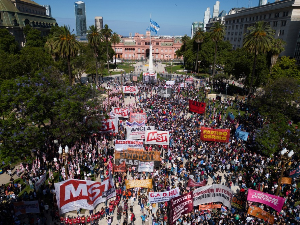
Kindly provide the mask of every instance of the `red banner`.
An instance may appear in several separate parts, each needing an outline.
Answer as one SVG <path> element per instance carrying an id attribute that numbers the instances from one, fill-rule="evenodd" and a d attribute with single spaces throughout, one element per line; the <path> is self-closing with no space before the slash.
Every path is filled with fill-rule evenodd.
<path id="1" fill-rule="evenodd" d="M 121 117 L 128 118 L 128 114 L 129 114 L 128 108 L 113 108 L 113 112 L 116 116 Z"/>
<path id="2" fill-rule="evenodd" d="M 114 172 L 126 172 L 126 165 L 124 160 L 123 163 L 119 165 L 114 165 Z"/>
<path id="3" fill-rule="evenodd" d="M 171 199 L 171 203 L 170 211 L 169 222 L 171 225 L 176 224 L 176 221 L 185 214 L 189 213 L 193 211 L 193 192 L 190 192 L 183 195 Z"/>
<path id="4" fill-rule="evenodd" d="M 208 181 L 204 180 L 198 183 L 193 180 L 194 179 L 189 178 L 189 180 L 187 186 L 190 187 L 201 187 L 206 185 L 208 183 L 206 182 Z"/>
<path id="5" fill-rule="evenodd" d="M 201 136 L 200 134 L 201 140 L 206 141 L 224 142 L 229 142 L 230 134 L 230 130 L 228 129 L 215 129 L 203 127 L 201 127 Z"/>
<path id="6" fill-rule="evenodd" d="M 193 112 L 200 114 L 204 114 L 205 113 L 206 103 L 194 101 L 193 100 L 189 100 L 189 109 L 192 113 Z"/>

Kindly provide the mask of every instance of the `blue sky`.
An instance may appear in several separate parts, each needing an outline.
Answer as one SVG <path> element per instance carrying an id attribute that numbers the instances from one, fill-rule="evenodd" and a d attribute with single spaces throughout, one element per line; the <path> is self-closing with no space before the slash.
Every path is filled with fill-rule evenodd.
<path id="1" fill-rule="evenodd" d="M 145 33 L 149 23 L 150 13 L 152 19 L 158 23 L 161 27 L 157 35 L 190 35 L 192 22 L 199 21 L 203 21 L 204 13 L 207 7 L 210 7 L 211 13 L 212 15 L 213 7 L 216 1 L 214 0 L 184 0 L 153 0 L 149 1 L 143 0 L 105 0 L 84 0 L 86 7 L 87 27 L 94 24 L 94 16 L 102 16 L 104 20 L 104 24 L 107 24 L 115 32 L 122 35 L 127 36 L 131 33 Z M 75 22 L 74 1 L 70 0 L 34 0 L 40 5 L 51 5 L 52 15 L 57 21 L 60 26 L 65 24 L 70 26 L 71 30 L 75 28 Z M 248 7 L 249 3 L 253 7 L 258 5 L 259 0 L 220 0 L 220 11 L 224 9 L 227 13 L 231 8 L 240 7 Z M 270 2 L 274 2 L 274 0 L 270 0 Z"/>

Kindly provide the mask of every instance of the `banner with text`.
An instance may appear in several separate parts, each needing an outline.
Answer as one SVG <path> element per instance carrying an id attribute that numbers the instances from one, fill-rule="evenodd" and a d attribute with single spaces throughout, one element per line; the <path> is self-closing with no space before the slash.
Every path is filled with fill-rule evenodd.
<path id="1" fill-rule="evenodd" d="M 189 180 L 187 186 L 190 187 L 201 187 L 206 185 L 208 183 L 206 182 L 208 181 L 204 180 L 198 183 L 193 180 L 194 179 L 189 178 Z"/>
<path id="2" fill-rule="evenodd" d="M 158 131 L 154 130 L 152 131 L 146 131 L 145 134 L 145 144 L 150 144 L 165 145 L 169 145 L 169 131 Z"/>
<path id="3" fill-rule="evenodd" d="M 138 172 L 153 172 L 154 166 L 154 162 L 142 162 L 140 161 L 139 163 Z"/>
<path id="4" fill-rule="evenodd" d="M 116 172 L 126 172 L 126 165 L 124 160 L 120 165 L 114 165 L 114 167 L 113 171 Z"/>
<path id="5" fill-rule="evenodd" d="M 206 103 L 202 102 L 192 101 L 194 100 L 189 100 L 189 109 L 192 113 L 193 112 L 200 114 L 204 114 L 205 113 Z"/>
<path id="6" fill-rule="evenodd" d="M 205 127 L 201 127 L 201 140 L 206 141 L 224 142 L 229 142 L 230 136 L 230 130 L 228 129 L 214 129 Z"/>
<path id="7" fill-rule="evenodd" d="M 40 213 L 39 204 L 39 202 L 37 201 L 22 201 L 20 202 L 15 202 L 13 203 L 14 207 L 14 211 L 16 216 L 21 215 L 19 214 L 34 213 Z"/>
<path id="8" fill-rule="evenodd" d="M 112 110 L 114 114 L 118 117 L 121 117 L 128 118 L 129 114 L 129 112 L 128 108 L 119 108 L 113 107 L 113 110 Z"/>
<path id="9" fill-rule="evenodd" d="M 115 197 L 116 193 L 114 186 L 113 178 L 107 179 L 102 182 L 98 182 L 87 180 L 81 180 L 71 179 L 60 182 L 55 184 L 55 192 L 58 206 L 60 210 L 60 213 L 64 213 L 82 208 L 85 209 L 92 210 L 100 203 L 104 202 L 110 198 Z"/>
<path id="10" fill-rule="evenodd" d="M 136 86 L 123 86 L 123 93 L 126 94 L 137 94 L 138 92 L 138 87 Z"/>
<path id="11" fill-rule="evenodd" d="M 147 179 L 143 180 L 125 180 L 126 189 L 128 189 L 138 187 L 148 188 L 152 189 L 152 179 Z"/>
<path id="12" fill-rule="evenodd" d="M 199 205 L 199 210 L 209 210 L 221 208 L 223 206 L 220 204 L 208 204 L 206 205 Z"/>
<path id="13" fill-rule="evenodd" d="M 259 207 L 253 206 L 249 206 L 247 214 L 251 215 L 264 220 L 264 221 L 268 221 L 270 224 L 274 224 L 274 216 L 267 212 L 263 210 Z"/>
<path id="14" fill-rule="evenodd" d="M 116 160 L 125 159 L 136 160 L 146 162 L 156 161 L 160 161 L 160 152 L 158 151 L 138 151 L 132 150 L 128 151 L 128 150 L 126 151 L 121 151 L 115 152 L 115 158 Z"/>
<path id="15" fill-rule="evenodd" d="M 46 180 L 47 173 L 43 174 L 35 184 L 35 189 L 38 190 L 39 190 L 40 187 L 43 183 L 44 185 L 44 183 Z"/>
<path id="16" fill-rule="evenodd" d="M 257 202 L 267 205 L 271 207 L 277 211 L 280 212 L 285 202 L 285 198 L 284 198 L 266 193 L 262 192 L 256 190 L 248 189 L 248 193 L 247 198 L 248 201 Z"/>
<path id="17" fill-rule="evenodd" d="M 143 141 L 127 140 L 116 140 L 115 143 L 115 150 L 118 151 L 129 150 L 127 149 L 131 148 L 143 149 Z"/>
<path id="18" fill-rule="evenodd" d="M 289 177 L 294 178 L 298 177 L 300 174 L 300 163 L 294 170 L 290 171 Z"/>
<path id="19" fill-rule="evenodd" d="M 174 189 L 169 190 L 171 191 L 159 192 L 149 192 L 149 203 L 152 204 L 152 203 L 165 202 L 170 201 L 172 198 L 177 197 L 179 196 L 180 192 L 179 188 L 178 187 Z"/>
<path id="20" fill-rule="evenodd" d="M 133 123 L 133 122 L 140 123 L 147 123 L 147 117 L 146 113 L 130 113 L 130 122 Z"/>
<path id="21" fill-rule="evenodd" d="M 222 203 L 229 208 L 231 208 L 231 202 L 233 195 L 233 193 L 231 189 L 223 185 L 217 184 L 201 187 L 193 191 L 194 201 L 194 206 L 207 203 L 220 202 Z"/>
<path id="22" fill-rule="evenodd" d="M 135 126 L 127 126 L 126 129 L 127 135 L 127 139 L 131 139 L 135 140 L 140 139 L 145 139 L 145 131 L 153 130 L 156 128 L 153 126 L 139 126 L 133 125 Z"/>
<path id="23" fill-rule="evenodd" d="M 292 178 L 286 177 L 282 177 L 281 182 L 281 184 L 291 184 L 292 182 Z M 280 179 L 280 177 L 278 181 L 279 183 Z"/>
<path id="24" fill-rule="evenodd" d="M 170 224 L 176 224 L 176 221 L 185 214 L 189 213 L 193 211 L 193 193 L 191 192 L 185 194 L 171 199 L 170 204 L 169 225 Z"/>

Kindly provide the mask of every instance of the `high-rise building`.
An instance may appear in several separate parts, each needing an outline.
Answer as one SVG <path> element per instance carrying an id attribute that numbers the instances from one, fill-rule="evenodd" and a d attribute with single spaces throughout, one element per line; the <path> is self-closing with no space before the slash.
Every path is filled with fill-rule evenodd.
<path id="1" fill-rule="evenodd" d="M 259 6 L 266 5 L 267 4 L 267 0 L 259 0 Z"/>
<path id="2" fill-rule="evenodd" d="M 199 29 L 204 30 L 204 26 L 203 22 L 193 22 L 191 28 L 191 38 L 193 38 L 193 35 L 194 37 L 196 31 Z"/>
<path id="3" fill-rule="evenodd" d="M 99 32 L 102 28 L 103 30 L 103 17 L 95 17 L 95 26 Z"/>
<path id="4" fill-rule="evenodd" d="M 213 18 L 214 18 L 218 17 L 219 13 L 220 3 L 219 1 L 216 1 L 216 3 L 213 8 Z"/>
<path id="5" fill-rule="evenodd" d="M 204 32 L 206 29 L 206 25 L 209 21 L 210 17 L 210 8 L 208 7 L 205 12 L 203 23 L 204 25 Z"/>
<path id="6" fill-rule="evenodd" d="M 46 15 L 50 17 L 52 17 L 51 13 L 51 9 L 50 5 L 44 5 L 42 6 L 46 8 Z"/>
<path id="7" fill-rule="evenodd" d="M 76 32 L 77 36 L 85 36 L 87 32 L 86 19 L 85 3 L 82 1 L 77 1 L 79 2 L 75 2 L 75 7 L 76 25 Z"/>

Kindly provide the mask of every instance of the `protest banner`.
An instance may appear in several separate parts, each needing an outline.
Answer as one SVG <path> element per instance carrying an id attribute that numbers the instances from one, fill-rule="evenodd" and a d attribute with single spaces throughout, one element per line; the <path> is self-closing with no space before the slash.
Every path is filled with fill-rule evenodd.
<path id="1" fill-rule="evenodd" d="M 192 83 L 194 82 L 194 80 L 191 76 L 189 79 L 188 77 L 185 81 L 185 82 Z"/>
<path id="2" fill-rule="evenodd" d="M 138 92 L 138 87 L 136 86 L 123 86 L 123 93 L 126 94 L 137 94 Z"/>
<path id="3" fill-rule="evenodd" d="M 145 144 L 150 144 L 165 145 L 169 145 L 169 131 L 160 131 L 152 130 L 148 131 L 148 129 L 145 133 Z"/>
<path id="4" fill-rule="evenodd" d="M 202 102 L 192 101 L 194 100 L 189 100 L 189 109 L 192 113 L 193 112 L 200 114 L 204 114 L 205 113 L 206 103 Z"/>
<path id="5" fill-rule="evenodd" d="M 237 139 L 237 140 L 241 140 L 246 141 L 248 140 L 248 137 L 249 133 L 241 130 L 239 129 L 237 129 L 235 133 L 235 135 Z"/>
<path id="6" fill-rule="evenodd" d="M 284 198 L 266 193 L 262 192 L 256 190 L 248 189 L 248 193 L 247 198 L 248 201 L 257 202 L 267 205 L 271 207 L 277 211 L 280 212 L 282 208 L 285 201 L 285 198 Z"/>
<path id="7" fill-rule="evenodd" d="M 292 178 L 286 177 L 282 177 L 281 180 L 281 184 L 291 184 L 292 180 Z M 278 181 L 279 183 L 280 179 L 280 177 Z"/>
<path id="8" fill-rule="evenodd" d="M 171 191 L 159 192 L 149 192 L 149 203 L 152 204 L 152 203 L 165 202 L 170 201 L 172 198 L 177 197 L 179 196 L 180 192 L 179 188 L 178 187 L 174 189 L 169 190 Z"/>
<path id="9" fill-rule="evenodd" d="M 154 166 L 154 162 L 142 162 L 140 161 L 139 163 L 138 172 L 153 172 Z"/>
<path id="10" fill-rule="evenodd" d="M 166 81 L 166 86 L 171 87 L 171 86 L 175 85 L 175 81 Z"/>
<path id="11" fill-rule="evenodd" d="M 233 195 L 233 193 L 231 189 L 223 185 L 217 184 L 212 184 L 214 185 L 210 185 L 202 187 L 201 187 L 193 191 L 194 201 L 193 203 L 195 207 L 196 206 L 201 204 L 217 202 L 221 202 L 222 203 L 229 208 L 231 208 L 231 202 Z"/>
<path id="12" fill-rule="evenodd" d="M 143 122 L 147 123 L 147 117 L 146 113 L 130 113 L 130 122 L 132 123 L 134 122 L 139 123 L 143 123 Z"/>
<path id="13" fill-rule="evenodd" d="M 115 197 L 116 193 L 113 180 L 111 177 L 106 179 L 102 182 L 97 182 L 89 180 L 81 180 L 71 179 L 60 182 L 55 184 L 55 191 L 57 203 L 59 209 L 61 214 L 81 208 L 85 209 L 92 210 L 100 203 L 104 202 L 110 198 Z"/>
<path id="14" fill-rule="evenodd" d="M 221 208 L 223 206 L 220 204 L 208 204 L 206 205 L 199 205 L 199 210 L 209 210 Z"/>
<path id="15" fill-rule="evenodd" d="M 153 126 L 127 126 L 126 129 L 127 135 L 127 139 L 138 140 L 145 139 L 145 132 L 150 130 L 154 130 L 156 128 Z"/>
<path id="16" fill-rule="evenodd" d="M 35 189 L 38 190 L 39 190 L 40 187 L 43 183 L 44 185 L 44 183 L 46 180 L 47 173 L 44 173 L 35 184 Z"/>
<path id="17" fill-rule="evenodd" d="M 193 211 L 193 193 L 191 192 L 185 194 L 171 199 L 170 204 L 169 225 L 170 224 L 176 224 L 176 221 L 185 214 L 189 213 Z"/>
<path id="18" fill-rule="evenodd" d="M 294 178 L 298 177 L 300 174 L 300 163 L 294 170 L 290 171 L 289 177 Z"/>
<path id="19" fill-rule="evenodd" d="M 234 208 L 241 209 L 245 209 L 246 202 L 244 201 L 240 195 L 236 195 L 234 196 L 233 196 L 231 204 Z"/>
<path id="20" fill-rule="evenodd" d="M 201 187 L 206 185 L 208 183 L 206 182 L 208 181 L 204 180 L 198 183 L 193 180 L 194 179 L 189 178 L 189 180 L 187 186 L 190 187 Z"/>
<path id="21" fill-rule="evenodd" d="M 113 172 L 126 172 L 126 165 L 124 160 L 120 165 L 114 165 Z"/>
<path id="22" fill-rule="evenodd" d="M 115 158 L 116 160 L 120 159 L 124 159 L 137 160 L 145 162 L 156 161 L 160 161 L 160 152 L 158 151 L 139 151 L 129 150 L 131 151 L 125 150 L 127 151 L 121 151 L 115 152 Z"/>
<path id="23" fill-rule="evenodd" d="M 115 143 L 115 150 L 118 151 L 128 150 L 129 148 L 131 149 L 135 149 L 135 148 L 139 149 L 143 149 L 143 141 L 127 140 L 116 140 Z"/>
<path id="24" fill-rule="evenodd" d="M 133 76 L 133 81 L 137 81 L 137 76 Z"/>
<path id="25" fill-rule="evenodd" d="M 14 207 L 14 211 L 16 216 L 21 215 L 19 214 L 34 213 L 40 213 L 39 204 L 39 202 L 37 201 L 22 201 L 20 202 L 15 202 L 13 203 Z"/>
<path id="26" fill-rule="evenodd" d="M 214 129 L 205 127 L 201 127 L 201 134 L 200 136 L 201 140 L 206 141 L 224 142 L 229 142 L 230 136 L 230 130 L 228 129 Z"/>
<path id="27" fill-rule="evenodd" d="M 265 221 L 269 222 L 270 224 L 274 224 L 274 216 L 267 212 L 263 210 L 259 207 L 253 206 L 249 206 L 248 210 L 248 214 L 253 216 L 264 220 Z"/>
<path id="28" fill-rule="evenodd" d="M 126 189 L 128 189 L 138 187 L 148 188 L 152 189 L 152 179 L 147 179 L 143 180 L 125 180 Z"/>
<path id="29" fill-rule="evenodd" d="M 116 115 L 114 116 L 128 118 L 129 112 L 128 108 L 119 108 L 113 107 L 113 108 L 112 112 Z"/>

